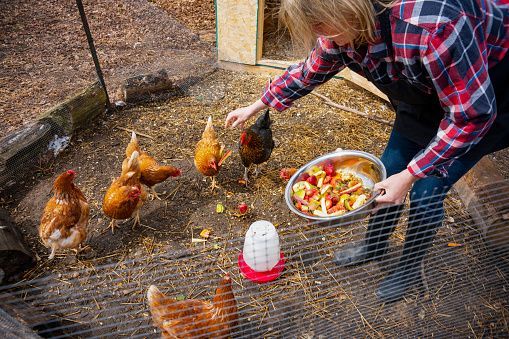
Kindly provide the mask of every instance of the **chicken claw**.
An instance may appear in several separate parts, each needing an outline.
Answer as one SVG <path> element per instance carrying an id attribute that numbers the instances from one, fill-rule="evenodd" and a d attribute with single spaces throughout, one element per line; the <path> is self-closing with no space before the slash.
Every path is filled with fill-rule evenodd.
<path id="1" fill-rule="evenodd" d="M 111 228 L 112 234 L 114 234 L 114 230 L 119 227 L 117 223 L 117 220 L 116 219 L 112 219 L 107 228 Z"/>
<path id="2" fill-rule="evenodd" d="M 157 199 L 158 200 L 162 200 L 159 196 L 155 189 L 152 186 L 150 189 L 149 200 L 153 201 L 153 200 Z"/>
<path id="3" fill-rule="evenodd" d="M 142 226 L 141 222 L 139 210 L 138 209 L 135 213 L 134 220 L 132 228 L 133 229 L 138 225 Z"/>
<path id="4" fill-rule="evenodd" d="M 246 187 L 249 181 L 248 176 L 249 167 L 244 167 L 245 171 L 244 169 L 244 173 L 243 180 L 245 181 Z"/>
<path id="5" fill-rule="evenodd" d="M 212 176 L 212 180 L 210 188 L 211 191 L 214 191 L 215 188 L 219 188 L 220 187 L 216 182 L 216 177 L 214 176 Z"/>

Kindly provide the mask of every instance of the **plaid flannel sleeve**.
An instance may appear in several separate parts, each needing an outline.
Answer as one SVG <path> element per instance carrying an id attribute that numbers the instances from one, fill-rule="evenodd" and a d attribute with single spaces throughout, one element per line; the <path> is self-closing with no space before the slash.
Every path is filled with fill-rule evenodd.
<path id="1" fill-rule="evenodd" d="M 474 22 L 465 16 L 461 16 L 453 22 L 445 24 L 443 28 L 436 33 L 428 37 L 428 46 L 422 57 L 424 64 L 432 79 L 442 105 L 446 113 L 439 126 L 436 137 L 430 142 L 427 148 L 414 157 L 407 168 L 413 175 L 422 178 L 430 175 L 434 175 L 443 177 L 447 176 L 447 167 L 457 158 L 469 151 L 472 146 L 478 143 L 490 128 L 496 116 L 496 107 L 494 90 L 489 78 L 487 62 L 485 53 L 486 49 L 481 23 Z"/>
<path id="2" fill-rule="evenodd" d="M 305 61 L 296 65 L 291 66 L 280 76 L 276 78 L 269 84 L 265 88 L 261 100 L 267 105 L 274 108 L 279 111 L 283 111 L 291 106 L 293 102 L 311 92 L 316 86 L 326 82 L 344 68 L 343 58 L 340 51 L 335 43 L 325 38 L 319 37 L 315 47 Z"/>

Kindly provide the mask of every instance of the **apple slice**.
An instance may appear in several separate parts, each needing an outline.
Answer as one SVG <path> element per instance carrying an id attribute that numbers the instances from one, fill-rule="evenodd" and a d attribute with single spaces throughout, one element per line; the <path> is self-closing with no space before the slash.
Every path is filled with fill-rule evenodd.
<path id="1" fill-rule="evenodd" d="M 350 188 L 344 190 L 338 193 L 341 195 L 342 194 L 346 194 L 351 193 L 362 187 L 362 183 L 359 183 L 355 185 Z"/>
<path id="2" fill-rule="evenodd" d="M 294 193 L 294 197 L 296 197 L 302 200 L 304 199 L 306 191 L 304 190 L 306 189 L 302 189 L 300 190 L 299 190 L 295 192 Z"/>
<path id="3" fill-rule="evenodd" d="M 367 199 L 366 195 L 362 194 L 358 196 L 356 200 L 352 205 L 352 209 L 355 209 L 361 206 L 365 203 Z"/>

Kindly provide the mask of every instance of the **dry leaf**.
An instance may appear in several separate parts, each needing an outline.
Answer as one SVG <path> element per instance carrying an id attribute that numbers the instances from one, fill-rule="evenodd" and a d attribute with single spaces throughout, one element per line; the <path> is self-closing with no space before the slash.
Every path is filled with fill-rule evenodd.
<path id="1" fill-rule="evenodd" d="M 451 242 L 446 245 L 449 247 L 460 247 L 464 245 L 462 244 L 456 243 L 452 242 Z"/>

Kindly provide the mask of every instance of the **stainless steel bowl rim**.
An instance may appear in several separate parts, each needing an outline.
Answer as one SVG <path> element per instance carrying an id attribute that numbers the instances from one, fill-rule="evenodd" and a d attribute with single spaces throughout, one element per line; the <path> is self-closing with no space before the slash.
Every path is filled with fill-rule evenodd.
<path id="1" fill-rule="evenodd" d="M 294 205 L 292 198 L 292 187 L 298 177 L 306 170 L 312 166 L 323 162 L 326 160 L 340 156 L 357 156 L 369 160 L 378 166 L 381 172 L 382 180 L 386 179 L 387 176 L 385 167 L 379 158 L 367 152 L 356 150 L 340 150 L 317 157 L 299 168 L 293 176 L 288 181 L 285 191 L 285 201 L 292 212 L 304 218 L 317 221 L 330 221 L 339 220 L 353 215 L 363 211 L 374 203 L 374 199 L 379 195 L 375 193 L 371 198 L 367 200 L 365 204 L 354 210 L 338 216 L 328 217 L 322 217 L 306 214 L 298 210 Z"/>

